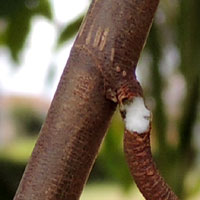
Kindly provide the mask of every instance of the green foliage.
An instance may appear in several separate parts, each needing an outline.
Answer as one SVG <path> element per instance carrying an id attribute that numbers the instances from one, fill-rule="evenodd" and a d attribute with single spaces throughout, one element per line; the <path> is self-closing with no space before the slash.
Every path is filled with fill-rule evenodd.
<path id="1" fill-rule="evenodd" d="M 33 135 L 37 135 L 41 128 L 42 124 L 44 120 L 44 116 L 41 116 L 41 114 L 37 112 L 32 108 L 28 106 L 24 105 L 26 106 L 20 106 L 14 107 L 12 111 L 11 112 L 12 115 L 17 127 L 18 127 L 18 131 L 16 131 L 22 135 L 24 134 L 27 135 L 31 136 Z"/>
<path id="2" fill-rule="evenodd" d="M 126 163 L 123 151 L 123 134 L 124 130 L 122 120 L 120 115 L 119 112 L 116 112 L 112 120 L 112 122 L 104 141 L 100 154 L 97 159 L 93 172 L 92 172 L 90 180 L 94 180 L 94 176 L 96 180 L 103 181 L 118 183 L 124 190 L 128 190 L 133 184 L 133 182 L 128 169 L 127 163 Z"/>
<path id="3" fill-rule="evenodd" d="M 163 29 L 162 24 L 154 24 L 153 28 L 152 28 L 148 42 L 147 47 L 151 55 L 152 61 L 151 69 L 152 77 L 151 81 L 152 87 L 152 95 L 155 100 L 154 117 L 153 124 L 154 122 L 154 129 L 158 146 L 158 149 L 156 153 L 156 160 L 161 171 L 180 199 L 186 199 L 187 195 L 185 185 L 185 183 L 188 173 L 194 165 L 197 154 L 194 149 L 192 144 L 193 136 L 193 129 L 197 120 L 197 113 L 200 100 L 199 98 L 200 90 L 200 61 L 199 57 L 200 49 L 199 41 L 200 27 L 198 21 L 200 15 L 198 8 L 200 5 L 198 0 L 190 1 L 182 0 L 184 1 L 180 1 L 180 7 L 173 18 L 177 19 L 170 23 L 166 21 Z M 169 84 L 170 77 L 168 75 L 166 80 L 165 80 L 161 68 L 161 63 L 164 56 L 163 51 L 169 43 L 169 42 L 177 47 L 177 49 L 180 55 L 180 64 L 174 73 L 178 73 L 183 76 L 187 90 L 185 98 L 183 101 L 182 112 L 176 119 L 179 123 L 176 124 L 177 136 L 175 136 L 177 145 L 173 146 L 170 143 L 167 139 L 167 130 L 171 131 L 169 122 L 170 120 L 167 115 L 165 108 L 166 105 L 163 98 L 163 93 L 166 89 L 165 84 Z M 171 38 L 161 34 L 160 34 L 163 30 L 165 35 L 171 33 Z M 169 99 L 165 99 L 166 103 Z M 176 159 L 172 159 L 173 155 Z"/>
<path id="4" fill-rule="evenodd" d="M 65 27 L 62 31 L 58 39 L 58 45 L 60 45 L 69 40 L 76 34 L 81 24 L 83 19 L 83 15 L 80 16 L 72 22 Z"/>
<path id="5" fill-rule="evenodd" d="M 10 49 L 11 55 L 15 62 L 19 61 L 19 54 L 22 49 L 23 49 L 26 39 L 31 27 L 31 19 L 36 15 L 40 15 L 50 19 L 52 18 L 51 9 L 51 7 L 48 0 L 1 0 L 0 3 L 0 21 L 1 19 L 4 24 L 6 24 L 4 29 L 0 32 L 0 45 L 2 45 L 6 46 Z"/>
<path id="6" fill-rule="evenodd" d="M 164 88 L 164 82 L 162 76 L 160 72 L 160 58 L 162 57 L 161 44 L 160 46 L 161 40 L 158 33 L 158 28 L 156 24 L 153 24 L 149 36 L 147 46 L 146 48 L 148 48 L 152 58 L 152 62 L 150 70 L 150 74 L 152 82 L 151 84 L 152 90 L 151 92 L 156 104 L 155 108 L 153 112 L 154 118 L 154 122 L 156 135 L 158 142 L 157 141 L 158 147 L 158 151 L 161 151 L 161 154 L 165 152 L 168 147 L 166 145 L 166 131 L 167 123 L 166 114 L 164 108 L 164 104 L 162 98 L 162 92 Z"/>
<path id="7" fill-rule="evenodd" d="M 199 68 L 200 58 L 199 56 L 200 52 L 200 39 L 199 35 L 200 31 L 199 21 L 200 15 L 199 9 L 200 5 L 200 1 L 196 0 L 190 1 L 189 1 L 184 0 L 180 1 L 180 7 L 181 9 L 178 18 L 179 19 L 178 24 L 178 28 L 177 32 L 178 38 L 178 44 L 180 48 L 181 56 L 181 64 L 180 66 L 182 71 L 186 77 L 190 77 L 193 76 L 193 73 L 200 73 L 200 66 Z"/>
<path id="8" fill-rule="evenodd" d="M 30 28 L 30 17 L 29 13 L 24 10 L 24 12 L 20 12 L 15 15 L 15 17 L 11 18 L 5 34 L 6 36 L 5 41 L 9 48 L 10 48 L 11 54 L 14 60 L 17 61 L 18 61 L 18 55 L 24 44 L 25 40 L 26 37 L 29 32 Z"/>
<path id="9" fill-rule="evenodd" d="M 0 149 L 0 160 L 2 159 L 9 160 L 13 162 L 22 163 L 26 163 L 30 156 L 34 147 L 36 141 L 36 137 L 21 137 L 23 136 L 19 137 L 13 141 L 12 141 L 7 145 L 4 147 Z"/>
<path id="10" fill-rule="evenodd" d="M 25 167 L 25 163 L 19 163 L 4 159 L 1 159 L 0 157 L 0 181 L 0 196 L 2 200 L 6 200 L 13 199 L 15 193 L 18 185 L 19 183 Z"/>

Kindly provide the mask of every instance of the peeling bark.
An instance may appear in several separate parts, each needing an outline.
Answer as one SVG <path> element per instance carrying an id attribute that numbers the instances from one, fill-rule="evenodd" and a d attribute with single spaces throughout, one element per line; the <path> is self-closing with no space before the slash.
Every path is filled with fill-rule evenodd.
<path id="1" fill-rule="evenodd" d="M 75 200 L 79 199 L 81 192 L 90 172 L 109 123 L 111 117 L 118 103 L 137 95 L 141 97 L 142 93 L 141 88 L 135 77 L 135 69 L 141 52 L 147 37 L 159 0 L 93 0 L 71 51 L 70 57 L 65 68 L 52 103 L 29 162 L 15 196 L 14 200 L 65 200 L 63 199 Z M 131 144 L 137 144 L 138 140 L 133 136 L 129 139 L 130 134 L 128 132 L 125 137 L 127 153 L 132 153 Z M 136 166 L 134 161 L 132 161 L 133 156 L 128 154 L 128 161 L 130 166 Z M 152 164 L 150 152 L 147 157 L 142 157 L 142 159 L 147 159 L 147 163 Z M 136 158 L 139 158 L 136 151 Z M 159 199 L 163 198 L 154 198 L 154 200 Z M 153 199 L 146 196 L 147 199 Z M 146 145 L 150 148 L 149 144 Z"/>

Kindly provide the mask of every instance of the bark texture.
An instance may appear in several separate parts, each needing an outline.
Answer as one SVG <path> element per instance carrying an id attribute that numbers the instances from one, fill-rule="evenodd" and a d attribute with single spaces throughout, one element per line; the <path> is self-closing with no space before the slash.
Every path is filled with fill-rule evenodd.
<path id="1" fill-rule="evenodd" d="M 166 184 L 164 180 L 159 173 L 156 167 L 152 157 L 150 143 L 150 130 L 147 132 L 139 135 L 138 133 L 133 133 L 127 130 L 125 131 L 124 140 L 124 147 L 125 153 L 131 173 L 139 189 L 145 198 L 147 200 L 178 200 L 177 196 L 174 194 L 170 187 Z"/>
<path id="2" fill-rule="evenodd" d="M 100 73 L 96 67 L 93 60 L 86 51 L 82 51 L 78 48 L 74 48 L 71 53 L 71 56 L 65 69 L 49 111 L 45 122 L 42 128 L 40 135 L 22 179 L 15 197 L 16 200 L 62 200 L 67 199 L 72 200 L 79 199 L 79 197 L 97 154 L 99 147 L 106 130 L 111 117 L 116 106 L 114 103 L 106 99 L 104 93 L 103 80 Z"/>
<path id="3" fill-rule="evenodd" d="M 133 132 L 125 129 L 124 138 L 124 151 L 128 164 L 131 174 L 135 181 L 137 186 L 145 198 L 147 200 L 178 200 L 178 198 L 167 184 L 160 174 L 156 166 L 152 156 L 151 150 L 150 139 L 151 123 L 151 119 L 149 119 L 149 128 L 146 132 L 142 133 Z M 120 104 L 120 110 L 123 118 L 126 118 L 126 112 L 124 109 L 125 104 L 128 104 L 134 100 L 134 97 L 143 97 L 142 87 L 138 87 L 133 93 L 129 88 L 129 85 L 119 91 L 118 95 L 118 99 Z"/>
<path id="4" fill-rule="evenodd" d="M 135 70 L 137 62 L 150 28 L 159 0 L 93 0 L 73 47 L 68 61 L 62 76 L 45 122 L 42 128 L 37 142 L 23 176 L 14 199 L 17 200 L 75 200 L 79 199 L 81 192 L 90 172 L 109 123 L 111 117 L 120 99 L 127 99 L 134 94 L 141 95 L 141 89 L 135 77 Z M 130 144 L 127 142 L 129 150 Z M 132 165 L 132 161 L 128 163 Z"/>

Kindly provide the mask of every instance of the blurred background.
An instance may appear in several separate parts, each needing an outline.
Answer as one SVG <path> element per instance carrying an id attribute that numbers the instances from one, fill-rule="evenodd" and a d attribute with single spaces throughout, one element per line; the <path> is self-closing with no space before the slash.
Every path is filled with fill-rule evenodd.
<path id="1" fill-rule="evenodd" d="M 57 1 L 53 0 L 0 0 L 0 7 L 0 170 L 0 199 L 5 200 L 12 199 L 34 145 L 52 99 L 78 29 L 90 3 L 90 0 Z M 138 64 L 137 75 L 144 89 L 146 103 L 153 113 L 152 150 L 156 163 L 162 174 L 182 200 L 195 200 L 200 199 L 200 96 L 200 26 L 199 22 L 200 16 L 200 0 L 191 1 L 183 0 L 161 0 L 151 32 Z M 88 182 L 81 197 L 81 200 L 106 199 L 124 200 L 132 199 L 143 200 L 130 176 L 123 154 L 123 126 L 118 110 L 115 114 Z"/>

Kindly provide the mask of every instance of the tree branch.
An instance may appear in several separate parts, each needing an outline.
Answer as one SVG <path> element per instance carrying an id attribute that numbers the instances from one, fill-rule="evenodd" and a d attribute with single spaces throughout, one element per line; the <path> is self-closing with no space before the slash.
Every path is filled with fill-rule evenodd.
<path id="1" fill-rule="evenodd" d="M 158 4 L 158 0 L 93 0 L 91 5 L 79 32 L 55 95 L 39 137 L 14 199 L 19 200 L 35 199 L 40 200 L 48 199 L 65 200 L 63 199 L 75 200 L 79 199 L 81 193 L 97 154 L 99 147 L 104 136 L 109 122 L 118 102 L 122 102 L 135 96 L 142 96 L 142 91 L 139 84 L 136 79 L 135 74 L 136 65 L 145 42 Z M 144 158 L 151 160 L 151 154 Z M 133 165 L 132 160 L 129 165 Z M 155 176 L 159 179 L 159 175 Z M 146 196 L 147 199 L 152 199 Z"/>

